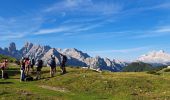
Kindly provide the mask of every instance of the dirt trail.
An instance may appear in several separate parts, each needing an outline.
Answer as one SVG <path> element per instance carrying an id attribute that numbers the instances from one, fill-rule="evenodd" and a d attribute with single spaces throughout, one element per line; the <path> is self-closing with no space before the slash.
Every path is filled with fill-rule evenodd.
<path id="1" fill-rule="evenodd" d="M 46 86 L 47 85 L 42 85 L 39 87 L 46 89 L 56 91 L 61 92 L 65 92 L 63 93 L 69 92 L 67 89 L 58 87 Z"/>

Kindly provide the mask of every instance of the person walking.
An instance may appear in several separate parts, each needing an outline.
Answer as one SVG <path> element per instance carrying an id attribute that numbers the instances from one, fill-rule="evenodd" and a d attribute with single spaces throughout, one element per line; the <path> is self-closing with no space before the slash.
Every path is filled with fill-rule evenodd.
<path id="1" fill-rule="evenodd" d="M 66 73 L 66 68 L 65 68 L 67 60 L 67 59 L 66 55 L 64 55 L 60 53 L 61 59 L 61 65 L 60 66 L 62 73 L 61 72 L 62 75 Z"/>
<path id="2" fill-rule="evenodd" d="M 36 80 L 42 79 L 41 78 L 41 70 L 43 66 L 43 61 L 40 59 L 39 59 L 36 64 L 37 67 L 36 74 L 37 72 L 36 76 Z"/>
<path id="3" fill-rule="evenodd" d="M 51 58 L 49 63 L 50 67 L 50 76 L 53 77 L 54 77 L 54 75 L 56 72 L 56 65 L 55 56 L 53 55 L 51 55 Z"/>

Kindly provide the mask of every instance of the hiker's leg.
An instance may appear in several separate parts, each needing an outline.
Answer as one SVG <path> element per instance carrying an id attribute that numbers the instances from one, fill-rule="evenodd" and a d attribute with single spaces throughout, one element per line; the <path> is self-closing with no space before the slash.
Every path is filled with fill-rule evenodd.
<path id="1" fill-rule="evenodd" d="M 2 80 L 4 77 L 4 70 L 0 70 L 2 71 Z"/>
<path id="2" fill-rule="evenodd" d="M 25 68 L 25 74 L 28 75 L 27 71 L 28 71 L 27 65 Z"/>
<path id="3" fill-rule="evenodd" d="M 39 79 L 41 79 L 41 71 L 39 71 Z"/>
<path id="4" fill-rule="evenodd" d="M 63 65 L 63 73 L 66 73 L 65 62 Z"/>
<path id="5" fill-rule="evenodd" d="M 66 73 L 66 69 L 67 68 L 63 67 L 63 73 Z"/>
<path id="6" fill-rule="evenodd" d="M 20 70 L 21 74 L 20 77 L 20 81 L 24 80 L 23 79 L 23 70 Z"/>
<path id="7" fill-rule="evenodd" d="M 28 65 L 27 70 L 27 75 L 29 75 L 30 67 Z"/>
<path id="8" fill-rule="evenodd" d="M 40 71 L 38 71 L 38 79 L 40 79 Z"/>
<path id="9" fill-rule="evenodd" d="M 50 75 L 52 78 L 52 66 L 50 69 Z"/>
<path id="10" fill-rule="evenodd" d="M 38 71 L 36 71 L 36 76 L 35 78 L 37 81 L 38 77 Z"/>
<path id="11" fill-rule="evenodd" d="M 55 68 L 52 69 L 53 75 L 54 77 L 55 72 Z"/>
<path id="12" fill-rule="evenodd" d="M 56 68 L 55 66 L 54 72 L 56 73 Z"/>
<path id="13" fill-rule="evenodd" d="M 64 66 L 62 62 L 60 69 L 61 67 L 62 74 L 64 71 L 63 66 Z"/>

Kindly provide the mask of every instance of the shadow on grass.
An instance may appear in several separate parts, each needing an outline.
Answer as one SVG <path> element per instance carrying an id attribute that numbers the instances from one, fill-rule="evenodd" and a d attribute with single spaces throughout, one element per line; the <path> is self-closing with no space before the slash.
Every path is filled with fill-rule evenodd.
<path id="1" fill-rule="evenodd" d="M 9 78 L 11 76 L 15 76 L 20 74 L 20 70 L 7 70 L 4 72 L 8 73 Z"/>
<path id="2" fill-rule="evenodd" d="M 8 94 L 10 93 L 3 91 L 5 92 L 0 92 L 0 95 L 3 95 Z"/>
<path id="3" fill-rule="evenodd" d="M 0 82 L 0 84 L 15 84 L 12 82 Z"/>

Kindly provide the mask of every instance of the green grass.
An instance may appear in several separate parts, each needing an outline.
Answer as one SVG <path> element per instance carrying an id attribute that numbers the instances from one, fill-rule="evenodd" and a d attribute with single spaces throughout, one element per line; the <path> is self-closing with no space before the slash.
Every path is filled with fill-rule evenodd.
<path id="1" fill-rule="evenodd" d="M 60 75 L 60 70 L 58 67 L 56 76 L 52 78 L 49 78 L 49 67 L 43 68 L 43 73 L 42 75 L 43 79 L 37 81 L 27 82 L 20 82 L 19 77 L 19 68 L 14 66 L 7 70 L 10 75 L 10 79 L 4 80 L 0 79 L 0 99 L 5 100 L 29 100 L 33 99 L 48 100 L 169 100 L 170 98 L 170 72 L 166 72 L 160 71 L 160 75 L 147 74 L 146 72 L 118 72 L 114 73 L 110 72 L 104 72 L 100 73 L 93 71 L 85 69 L 77 68 L 67 68 L 68 72 L 68 73 L 64 75 Z M 42 88 L 42 86 L 46 86 L 51 88 Z M 61 89 L 64 91 L 59 91 Z"/>

